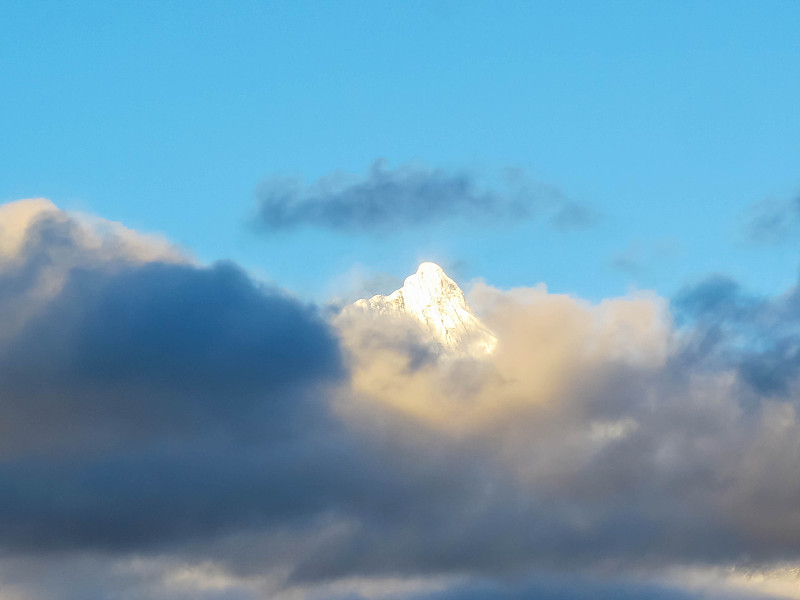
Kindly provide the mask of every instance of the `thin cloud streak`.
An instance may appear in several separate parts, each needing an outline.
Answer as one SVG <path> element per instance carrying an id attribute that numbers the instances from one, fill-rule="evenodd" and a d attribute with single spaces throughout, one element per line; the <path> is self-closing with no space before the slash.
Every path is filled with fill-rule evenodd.
<path id="1" fill-rule="evenodd" d="M 766 245 L 782 244 L 790 242 L 800 237 L 800 197 L 787 201 L 764 200 L 753 204 L 750 208 L 746 220 L 744 231 L 746 239 L 752 243 Z"/>
<path id="2" fill-rule="evenodd" d="M 576 229 L 594 224 L 600 216 L 593 209 L 567 199 L 557 190 L 528 181 L 519 170 L 509 170 L 498 187 L 483 186 L 475 175 L 467 171 L 453 172 L 417 164 L 409 164 L 390 169 L 384 160 L 376 160 L 364 176 L 357 177 L 339 172 L 327 174 L 309 186 L 296 179 L 274 179 L 264 182 L 257 190 L 257 212 L 254 225 L 264 231 L 285 231 L 307 226 L 351 234 L 386 233 L 402 229 L 411 229 L 450 221 L 480 219 L 482 224 L 508 225 L 540 216 L 547 216 L 557 229 Z"/>

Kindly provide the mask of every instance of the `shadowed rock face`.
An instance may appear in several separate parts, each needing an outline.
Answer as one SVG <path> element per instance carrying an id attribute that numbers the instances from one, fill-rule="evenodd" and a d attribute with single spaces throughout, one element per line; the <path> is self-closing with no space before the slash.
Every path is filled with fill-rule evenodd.
<path id="1" fill-rule="evenodd" d="M 456 355 L 483 356 L 493 351 L 497 343 L 497 338 L 470 310 L 462 290 L 438 265 L 430 262 L 424 262 L 419 267 L 416 273 L 406 278 L 403 287 L 387 296 L 377 295 L 369 299 L 360 299 L 353 305 L 362 309 L 376 311 L 381 314 L 394 315 L 406 314 L 416 319 L 438 344 L 444 354 Z"/>

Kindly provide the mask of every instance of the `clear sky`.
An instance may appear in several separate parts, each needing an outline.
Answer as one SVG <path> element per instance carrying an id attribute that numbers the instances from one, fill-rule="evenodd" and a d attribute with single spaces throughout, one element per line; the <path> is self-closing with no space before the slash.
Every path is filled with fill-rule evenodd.
<path id="1" fill-rule="evenodd" d="M 744 232 L 754 202 L 791 203 L 800 192 L 800 3 L 796 2 L 231 2 L 5 2 L 0 5 L 0 202 L 44 195 L 61 207 L 89 211 L 141 230 L 160 232 L 206 261 L 229 258 L 307 298 L 321 300 L 345 292 L 347 274 L 384 274 L 385 282 L 410 274 L 421 260 L 438 261 L 463 282 L 479 276 L 501 287 L 546 282 L 550 288 L 596 299 L 648 287 L 666 295 L 710 273 L 727 272 L 759 292 L 776 293 L 796 281 L 798 244 L 751 244 Z M 280 175 L 311 181 L 338 170 L 361 178 L 379 157 L 392 169 L 411 163 L 491 180 L 508 168 L 523 169 L 528 179 L 548 186 L 600 216 L 587 226 L 563 231 L 541 217 L 487 227 L 478 218 L 466 223 L 445 220 L 376 233 L 341 233 L 310 224 L 287 230 L 253 231 L 257 186 Z"/>

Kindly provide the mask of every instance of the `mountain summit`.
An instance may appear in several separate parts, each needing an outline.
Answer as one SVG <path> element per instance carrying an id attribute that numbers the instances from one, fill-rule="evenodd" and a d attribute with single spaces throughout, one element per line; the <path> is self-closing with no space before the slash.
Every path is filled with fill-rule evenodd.
<path id="1" fill-rule="evenodd" d="M 387 296 L 379 295 L 356 301 L 353 305 L 362 309 L 376 311 L 381 314 L 405 314 L 416 319 L 439 345 L 444 353 L 454 355 L 484 356 L 493 351 L 497 343 L 497 338 L 470 310 L 463 292 L 457 284 L 447 276 L 441 267 L 431 262 L 422 262 L 415 274 L 406 278 L 403 287 Z"/>

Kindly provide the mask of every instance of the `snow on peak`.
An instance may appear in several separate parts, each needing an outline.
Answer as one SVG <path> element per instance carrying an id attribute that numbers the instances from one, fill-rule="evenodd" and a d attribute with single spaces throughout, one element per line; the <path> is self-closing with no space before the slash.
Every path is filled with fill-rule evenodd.
<path id="1" fill-rule="evenodd" d="M 405 279 L 403 287 L 387 296 L 377 295 L 367 300 L 363 299 L 356 302 L 355 306 L 363 309 L 376 311 L 383 314 L 405 314 L 415 318 L 439 345 L 444 353 L 454 355 L 484 356 L 493 351 L 497 343 L 497 338 L 470 310 L 463 292 L 457 284 L 447 276 L 441 267 L 431 262 L 423 262 L 414 274 Z"/>

